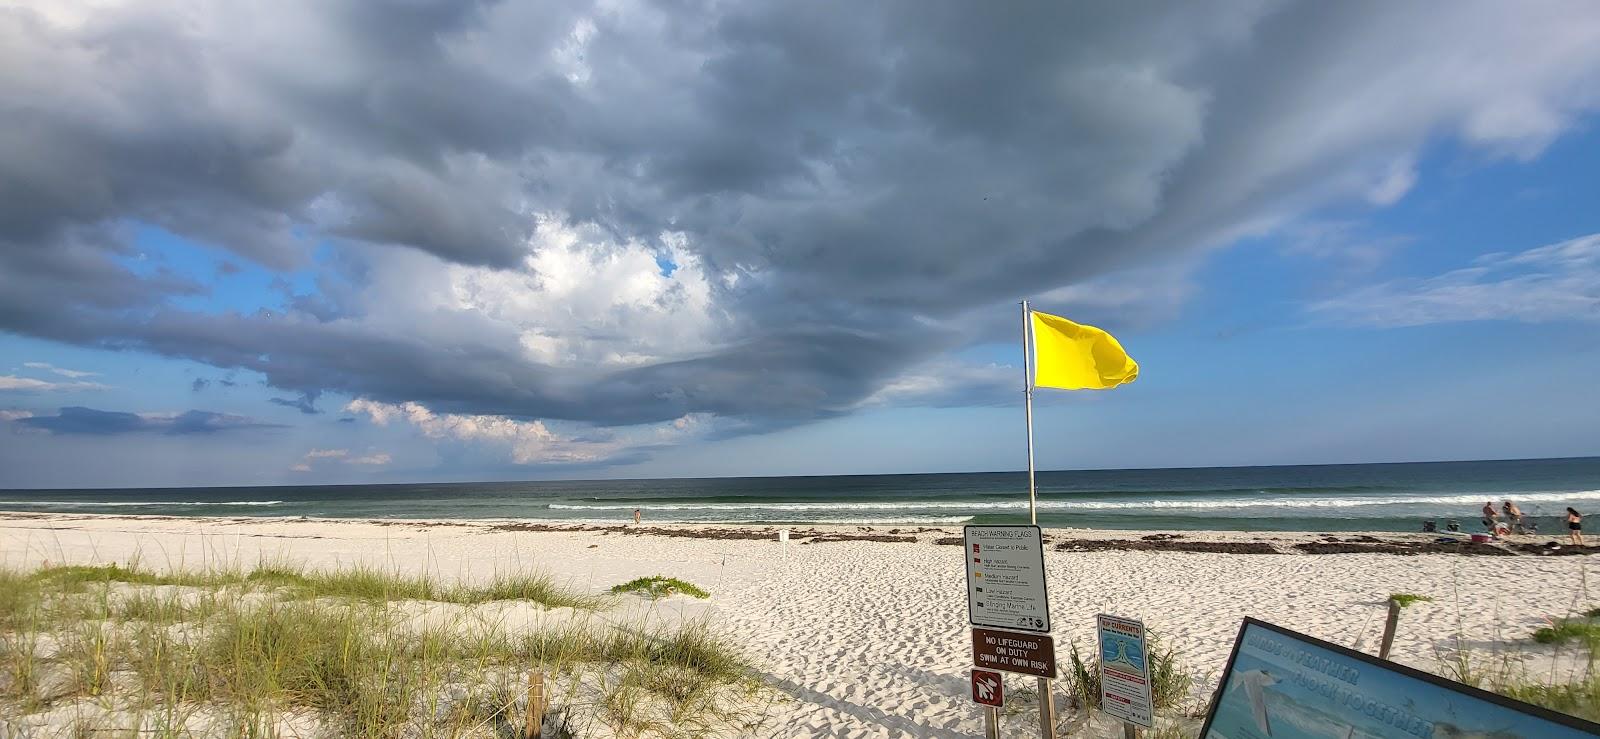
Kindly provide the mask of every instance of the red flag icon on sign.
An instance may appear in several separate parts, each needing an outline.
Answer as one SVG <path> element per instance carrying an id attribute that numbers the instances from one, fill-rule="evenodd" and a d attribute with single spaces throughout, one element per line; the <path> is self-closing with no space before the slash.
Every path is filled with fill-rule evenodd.
<path id="1" fill-rule="evenodd" d="M 975 702 L 982 705 L 997 707 L 1003 706 L 1003 692 L 1001 676 L 998 672 L 978 669 L 973 669 L 971 675 L 972 697 Z"/>

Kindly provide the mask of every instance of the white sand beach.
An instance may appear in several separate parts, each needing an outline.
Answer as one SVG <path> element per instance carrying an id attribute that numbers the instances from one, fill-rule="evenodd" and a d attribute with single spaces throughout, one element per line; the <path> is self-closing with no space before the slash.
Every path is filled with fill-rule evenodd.
<path id="1" fill-rule="evenodd" d="M 249 518 L 225 519 L 7 514 L 0 516 L 0 563 L 15 569 L 65 563 L 137 562 L 154 570 L 289 559 L 313 568 L 360 563 L 475 582 L 507 568 L 541 568 L 575 588 L 598 592 L 633 577 L 662 574 L 686 579 L 712 592 L 706 602 L 677 597 L 653 605 L 667 617 L 704 617 L 743 647 L 784 696 L 762 733 L 776 737 L 963 737 L 981 735 L 981 714 L 968 698 L 969 642 L 961 548 L 933 541 L 961 534 L 959 529 L 917 529 L 915 542 L 839 541 L 813 543 L 639 535 L 610 531 L 495 531 L 496 522 L 353 521 Z M 1050 552 L 1046 557 L 1057 643 L 1063 664 L 1071 642 L 1091 643 L 1094 613 L 1108 612 L 1142 619 L 1176 649 L 1197 680 L 1197 701 L 1222 669 L 1241 618 L 1253 616 L 1341 644 L 1375 652 L 1387 594 L 1405 591 L 1437 598 L 1406 609 L 1395 647 L 1396 660 L 1434 672 L 1459 638 L 1479 651 L 1507 647 L 1538 655 L 1526 636 L 1547 619 L 1592 607 L 1600 598 L 1585 593 L 1586 573 L 1600 562 L 1595 556 L 1468 556 L 1453 554 L 1245 554 L 1108 550 Z M 1182 532 L 1186 541 L 1267 542 L 1280 549 L 1324 538 L 1315 535 Z M 1137 539 L 1149 532 L 1050 531 L 1054 538 Z M 1028 736 L 1030 715 L 1008 718 L 1006 735 Z M 860 534 L 857 527 L 817 527 L 817 531 Z M 1422 537 L 1386 535 L 1385 541 L 1424 541 Z M 1539 658 L 1530 667 L 1548 669 L 1549 658 Z M 1018 678 L 1007 689 L 1019 690 L 1029 682 Z"/>

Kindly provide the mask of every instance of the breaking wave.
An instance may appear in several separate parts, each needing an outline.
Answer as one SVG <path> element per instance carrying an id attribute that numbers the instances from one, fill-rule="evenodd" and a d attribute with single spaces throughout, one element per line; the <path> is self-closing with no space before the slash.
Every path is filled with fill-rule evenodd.
<path id="1" fill-rule="evenodd" d="M 1038 509 L 1065 511 L 1182 511 L 1205 512 L 1248 511 L 1257 515 L 1275 510 L 1306 512 L 1310 511 L 1365 510 L 1364 515 L 1382 515 L 1384 508 L 1409 507 L 1448 508 L 1474 510 L 1486 500 L 1514 499 L 1524 508 L 1589 500 L 1600 500 L 1600 489 L 1574 492 L 1423 494 L 1408 495 L 1291 497 L 1280 495 L 1223 498 L 1111 500 L 1078 499 L 1068 500 L 1039 500 Z M 976 513 L 995 510 L 1026 510 L 1028 501 L 1020 497 L 1015 500 L 952 501 L 804 502 L 745 502 L 739 503 L 643 502 L 615 504 L 548 504 L 548 509 L 579 511 L 621 511 L 639 508 L 645 511 L 666 512 L 839 513 L 870 511 L 970 511 Z"/>

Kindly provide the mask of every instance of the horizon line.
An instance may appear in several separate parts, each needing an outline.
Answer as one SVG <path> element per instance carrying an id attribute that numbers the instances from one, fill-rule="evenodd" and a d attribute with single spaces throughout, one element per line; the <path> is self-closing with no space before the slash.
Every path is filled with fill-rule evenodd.
<path id="1" fill-rule="evenodd" d="M 720 480 L 761 480 L 906 476 L 1027 474 L 1026 469 L 954 472 L 910 472 L 786 475 L 727 475 L 662 477 L 574 478 L 503 480 L 475 480 L 391 482 L 294 484 L 141 486 L 133 487 L 38 487 L 16 488 L 0 487 L 0 493 L 44 491 L 124 491 L 222 489 L 342 488 L 351 487 L 396 487 L 414 485 L 504 485 L 529 483 L 618 482 Z M 1036 470 L 1036 474 L 1057 473 L 1182 471 L 1314 467 L 1393 466 L 1410 465 L 1572 461 L 1583 460 L 1600 460 L 1600 455 L 1577 456 L 1477 459 L 1446 459 L 1368 462 L 1152 467 L 1102 468 L 1077 468 Z"/>

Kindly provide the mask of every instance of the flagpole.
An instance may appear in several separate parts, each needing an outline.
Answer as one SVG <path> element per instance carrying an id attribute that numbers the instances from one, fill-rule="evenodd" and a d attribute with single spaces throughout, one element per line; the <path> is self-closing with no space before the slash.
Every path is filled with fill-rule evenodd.
<path id="1" fill-rule="evenodd" d="M 1022 339 L 1024 354 L 1023 362 L 1027 449 L 1027 464 L 1030 522 L 1033 526 L 1037 524 L 1035 475 L 1033 433 L 1031 354 L 1031 312 L 1026 299 L 1021 302 L 1022 308 Z"/>
<path id="2" fill-rule="evenodd" d="M 1022 332 L 1024 355 L 1024 387 L 1027 440 L 1027 456 L 1030 523 L 1037 527 L 1035 469 L 1033 443 L 1033 425 L 1032 402 L 1033 379 L 1031 369 L 1031 313 L 1027 300 L 1023 300 L 1021 304 L 1022 310 Z M 1037 681 L 1039 699 L 1040 739 L 1055 739 L 1055 715 L 1051 679 L 1040 676 Z"/>

